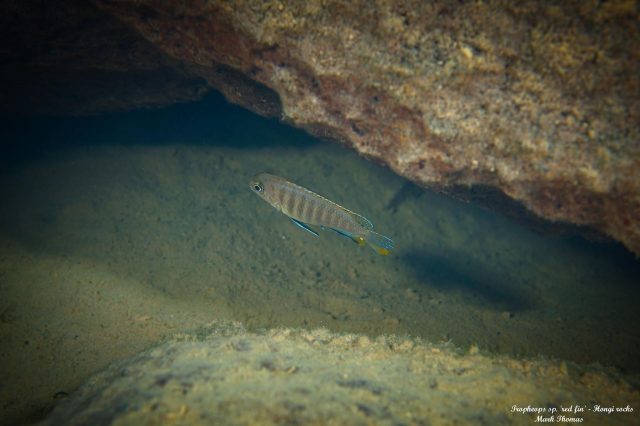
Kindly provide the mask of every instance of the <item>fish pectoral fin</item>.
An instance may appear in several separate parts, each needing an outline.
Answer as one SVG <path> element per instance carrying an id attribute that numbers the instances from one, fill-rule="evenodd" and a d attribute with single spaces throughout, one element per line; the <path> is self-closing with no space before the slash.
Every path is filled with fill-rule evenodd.
<path id="1" fill-rule="evenodd" d="M 298 226 L 303 229 L 309 232 L 317 237 L 319 236 L 319 234 L 309 227 L 310 226 L 306 224 L 290 217 L 291 221 Z"/>

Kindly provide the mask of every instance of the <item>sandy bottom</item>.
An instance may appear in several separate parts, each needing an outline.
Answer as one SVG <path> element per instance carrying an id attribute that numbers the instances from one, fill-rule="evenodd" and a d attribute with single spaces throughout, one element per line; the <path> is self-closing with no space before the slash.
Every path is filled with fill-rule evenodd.
<path id="1" fill-rule="evenodd" d="M 75 392 L 90 376 L 118 361 L 139 370 L 141 383 L 155 380 L 157 372 L 145 370 L 145 359 L 157 357 L 161 369 L 186 360 L 176 377 L 207 361 L 231 378 L 228 388 L 215 381 L 196 389 L 217 389 L 213 416 L 256 409 L 240 419 L 252 422 L 279 418 L 288 408 L 296 420 L 320 423 L 341 406 L 339 389 L 352 402 L 342 418 L 347 421 L 411 422 L 411 415 L 433 423 L 450 410 L 466 421 L 474 407 L 489 405 L 482 413 L 489 423 L 516 421 L 509 411 L 512 404 L 634 404 L 639 411 L 638 392 L 628 390 L 640 371 L 639 263 L 617 246 L 540 236 L 496 214 L 428 192 L 409 190 L 401 179 L 339 147 L 316 141 L 300 133 L 232 108 L 207 128 L 206 139 L 170 135 L 134 145 L 122 139 L 117 121 L 106 131 L 79 135 L 60 130 L 58 138 L 83 140 L 5 169 L 0 184 L 0 418 L 6 425 L 42 419 L 58 401 L 79 401 L 95 390 L 103 402 L 122 393 L 130 379 L 115 380 L 114 366 L 84 387 L 77 397 Z M 394 238 L 398 249 L 385 258 L 327 231 L 316 237 L 297 228 L 247 189 L 250 178 L 262 170 L 285 176 L 373 220 L 377 231 Z M 113 416 L 163 416 L 175 411 L 194 420 L 204 413 L 205 399 L 180 401 L 179 395 L 160 410 L 141 393 L 135 410 L 129 405 Z M 237 321 L 247 326 L 234 335 L 176 341 L 174 337 L 219 320 Z M 274 377 L 280 393 L 260 402 L 259 389 Z M 272 344 L 290 358 L 274 358 L 274 368 L 260 367 Z M 254 404 L 246 408 L 233 396 L 254 386 Z M 308 342 L 303 330 L 322 328 L 328 337 L 324 340 L 309 332 L 321 346 Z M 603 365 L 609 376 L 584 374 L 587 364 Z M 386 339 L 405 339 L 411 349 L 385 348 Z M 166 401 L 169 384 L 152 388 L 159 400 Z M 397 405 L 405 383 L 413 401 Z M 369 389 L 340 383 L 366 383 L 384 391 L 377 395 Z M 248 342 L 248 350 L 232 349 L 239 340 Z M 135 355 L 164 341 L 164 345 L 143 355 Z M 461 400 L 435 407 L 459 394 Z M 351 367 L 358 373 L 339 380 Z M 472 373 L 456 374 L 451 371 L 471 368 Z M 83 417 L 88 411 L 66 408 Z M 364 397 L 361 409 L 356 402 L 356 394 Z M 176 350 L 176 355 L 148 355 Z M 296 386 L 311 392 L 295 394 Z M 122 417 L 133 425 L 135 417 Z"/>

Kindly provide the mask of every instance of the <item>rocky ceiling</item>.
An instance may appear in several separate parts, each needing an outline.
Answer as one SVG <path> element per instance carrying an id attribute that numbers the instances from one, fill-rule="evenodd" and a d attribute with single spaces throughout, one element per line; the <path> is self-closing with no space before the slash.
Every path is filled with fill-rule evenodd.
<path id="1" fill-rule="evenodd" d="M 56 2 L 29 0 L 3 2 L 0 7 L 1 111 L 6 114 L 88 114 L 152 107 L 198 99 L 214 87 L 232 101 L 265 116 L 274 116 L 321 137 L 338 141 L 419 184 L 452 193 L 466 187 L 495 188 L 544 219 L 587 226 L 620 241 L 638 256 L 640 252 L 640 15 L 637 1 L 490 1 L 478 2 L 443 1 L 357 0 L 260 1 L 150 0 L 93 1 L 63 0 Z"/>

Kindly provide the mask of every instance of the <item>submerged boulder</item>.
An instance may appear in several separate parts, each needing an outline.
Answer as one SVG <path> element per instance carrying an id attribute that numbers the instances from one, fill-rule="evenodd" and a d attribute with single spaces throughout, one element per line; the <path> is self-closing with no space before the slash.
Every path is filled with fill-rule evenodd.
<path id="1" fill-rule="evenodd" d="M 180 424 L 258 424 L 262 425 L 297 424 L 424 424 L 439 423 L 454 424 L 527 424 L 543 414 L 545 418 L 562 415 L 581 421 L 615 424 L 626 421 L 640 401 L 638 391 L 629 383 L 598 368 L 542 359 L 522 360 L 484 355 L 473 345 L 466 355 L 449 347 L 389 336 L 372 339 L 363 335 L 330 333 L 325 329 L 309 330 L 275 329 L 250 334 L 240 324 L 217 322 L 192 334 L 183 334 L 133 357 L 113 364 L 58 404 L 42 425 L 164 424 L 171 421 Z M 578 414 L 557 412 L 559 406 L 571 406 L 578 401 L 599 401 L 628 410 L 610 415 L 589 410 Z"/>
<path id="2" fill-rule="evenodd" d="M 456 193 L 464 186 L 495 187 L 542 218 L 592 227 L 624 243 L 632 251 L 640 255 L 640 52 L 639 12 L 634 1 L 585 2 L 570 1 L 553 4 L 542 1 L 511 2 L 495 0 L 481 2 L 423 1 L 352 1 L 312 0 L 305 2 L 259 1 L 186 1 L 148 0 L 96 1 L 97 8 L 82 5 L 107 24 L 124 28 L 121 32 L 93 30 L 90 34 L 97 39 L 128 36 L 126 43 L 95 44 L 114 54 L 85 49 L 87 55 L 98 55 L 108 62 L 124 56 L 138 73 L 165 72 L 171 90 L 160 95 L 150 89 L 130 99 L 132 108 L 200 97 L 205 85 L 220 90 L 230 100 L 267 116 L 277 116 L 320 137 L 337 140 L 421 185 Z M 134 43 L 132 33 L 143 39 Z M 71 29 L 87 32 L 77 25 Z"/>

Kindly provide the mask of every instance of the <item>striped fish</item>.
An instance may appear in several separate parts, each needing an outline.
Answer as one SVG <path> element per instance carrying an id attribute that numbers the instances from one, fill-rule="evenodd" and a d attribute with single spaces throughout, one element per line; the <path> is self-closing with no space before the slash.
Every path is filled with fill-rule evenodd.
<path id="1" fill-rule="evenodd" d="M 389 238 L 373 231 L 373 225 L 369 220 L 305 188 L 288 181 L 280 177 L 266 173 L 260 173 L 253 178 L 250 183 L 251 190 L 275 208 L 287 216 L 297 225 L 316 236 L 319 234 L 310 227 L 310 225 L 319 225 L 322 229 L 329 228 L 361 245 L 367 244 L 381 255 L 387 255 L 394 247 L 393 241 Z"/>

